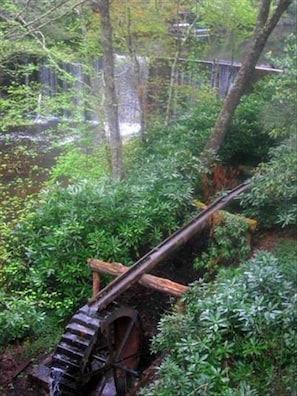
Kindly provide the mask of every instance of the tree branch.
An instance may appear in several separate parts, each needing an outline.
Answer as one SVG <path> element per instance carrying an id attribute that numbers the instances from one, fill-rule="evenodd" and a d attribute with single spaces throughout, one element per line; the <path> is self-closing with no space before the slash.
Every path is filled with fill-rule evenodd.
<path id="1" fill-rule="evenodd" d="M 277 24 L 282 15 L 287 9 L 293 0 L 280 0 L 277 5 L 270 18 L 269 17 L 271 4 L 271 0 L 262 0 L 260 6 L 256 24 L 252 38 L 248 49 L 238 73 L 231 88 L 226 97 L 219 115 L 207 143 L 205 147 L 206 150 L 210 149 L 217 153 L 222 145 L 227 134 L 235 111 L 243 94 L 247 91 L 254 72 L 255 67 L 260 56 L 271 33 Z"/>

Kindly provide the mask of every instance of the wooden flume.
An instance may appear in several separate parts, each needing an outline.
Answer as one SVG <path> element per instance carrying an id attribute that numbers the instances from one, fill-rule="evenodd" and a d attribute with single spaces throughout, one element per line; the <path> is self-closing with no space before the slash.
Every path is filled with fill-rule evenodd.
<path id="1" fill-rule="evenodd" d="M 99 395 L 105 395 L 104 389 L 112 379 L 117 396 L 127 396 L 137 373 L 138 362 L 141 354 L 141 328 L 138 313 L 129 307 L 123 307 L 116 303 L 116 299 L 129 288 L 138 282 L 145 286 L 179 297 L 189 288 L 176 282 L 148 274 L 157 264 L 167 259 L 205 227 L 209 225 L 209 220 L 220 210 L 235 198 L 249 188 L 248 181 L 230 191 L 212 203 L 187 224 L 170 236 L 128 268 L 119 263 L 108 263 L 93 258 L 89 260 L 89 265 L 93 273 L 93 296 L 72 318 L 67 326 L 63 335 L 54 352 L 51 365 L 49 382 L 50 396 L 66 396 L 81 395 L 87 385 L 95 379 L 101 388 Z M 100 291 L 100 271 L 117 277 Z"/>

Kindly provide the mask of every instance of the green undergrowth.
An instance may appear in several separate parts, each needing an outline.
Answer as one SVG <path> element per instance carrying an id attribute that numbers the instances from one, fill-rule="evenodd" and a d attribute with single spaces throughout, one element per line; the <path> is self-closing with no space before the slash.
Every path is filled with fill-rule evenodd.
<path id="1" fill-rule="evenodd" d="M 158 333 L 153 339 L 152 348 L 153 352 L 165 352 L 166 356 L 158 368 L 156 379 L 147 388 L 138 393 L 143 396 L 166 396 L 177 394 L 181 396 L 192 395 L 252 396 L 272 395 L 293 396 L 297 394 L 296 380 L 297 344 L 296 311 L 297 297 L 296 293 L 297 287 L 296 241 L 281 241 L 274 254 L 260 251 L 251 259 L 237 268 L 221 270 L 214 282 L 206 283 L 202 280 L 194 283 L 187 294 L 182 299 L 184 307 L 183 313 L 180 309 L 164 315 L 159 324 Z M 285 259 L 282 255 L 284 248 L 286 252 Z"/>
<path id="2" fill-rule="evenodd" d="M 248 223 L 244 217 L 237 215 L 237 216 L 224 211 L 222 217 L 221 221 L 212 228 L 209 243 L 207 249 L 200 254 L 194 261 L 194 268 L 204 270 L 204 280 L 209 280 L 214 278 L 221 267 L 237 267 L 239 264 L 247 259 L 250 252 L 250 248 L 248 228 Z"/>
<path id="3" fill-rule="evenodd" d="M 79 145 L 74 143 L 67 145 L 67 149 L 57 157 L 56 164 L 51 170 L 48 185 L 53 185 L 58 182 L 61 182 L 65 184 L 74 183 L 86 177 L 91 180 L 97 180 L 108 173 L 108 164 L 105 144 L 92 146 L 89 144 Z"/>
<path id="4" fill-rule="evenodd" d="M 297 158 L 296 154 L 297 140 L 296 133 L 276 147 L 270 151 L 270 160 L 266 163 L 261 163 L 251 181 L 251 190 L 242 197 L 242 205 L 246 214 L 258 220 L 262 228 L 269 228 L 272 224 L 276 224 L 283 228 L 290 226 L 296 226 L 297 212 L 296 195 L 297 197 Z"/>
<path id="5" fill-rule="evenodd" d="M 125 180 L 115 181 L 106 174 L 107 163 L 103 147 L 85 151 L 73 147 L 63 156 L 58 159 L 57 167 L 53 169 L 51 181 L 38 197 L 28 203 L 27 208 L 20 216 L 14 227 L 1 226 L 1 253 L 0 284 L 5 304 L 1 305 L 0 316 L 5 324 L 1 342 L 28 336 L 28 328 L 38 332 L 39 323 L 49 318 L 61 323 L 90 296 L 92 279 L 87 263 L 88 257 L 95 257 L 107 261 L 121 262 L 128 266 L 186 222 L 197 211 L 192 204 L 194 198 L 201 199 L 203 192 L 202 179 L 210 175 L 209 160 L 201 157 L 201 153 L 219 111 L 220 103 L 213 98 L 209 98 L 181 117 L 179 121 L 167 127 L 156 124 L 146 131 L 142 139 L 132 139 L 125 144 Z M 24 319 L 24 326 L 17 326 L 17 319 L 5 323 L 5 312 L 16 316 L 21 309 L 20 324 Z M 31 311 L 26 322 L 26 310 Z M 66 187 L 62 186 L 65 180 L 70 184 Z M 224 249 L 233 249 L 232 244 Z M 103 284 L 108 281 L 103 277 Z"/>
<path id="6" fill-rule="evenodd" d="M 52 317 L 62 323 L 74 309 L 83 303 L 91 294 L 92 275 L 87 263 L 88 257 L 95 257 L 107 261 L 121 262 L 128 266 L 178 228 L 198 210 L 192 204 L 194 195 L 200 189 L 199 174 L 206 174 L 208 170 L 199 155 L 212 124 L 214 115 L 206 110 L 200 114 L 196 113 L 196 121 L 188 121 L 187 125 L 177 124 L 168 128 L 156 128 L 146 134 L 146 142 L 143 146 L 133 140 L 127 149 L 134 161 L 127 161 L 126 178 L 121 181 L 116 181 L 107 176 L 102 176 L 96 181 L 93 176 L 67 186 L 52 183 L 40 193 L 38 201 L 33 201 L 14 228 L 3 228 L 3 251 L 0 277 L 3 299 L 7 302 L 1 308 L 2 319 L 4 323 L 1 342 L 23 337 L 28 335 L 27 327 L 34 332 L 42 321 Z M 25 326 L 17 326 L 16 316 L 9 323 L 5 321 L 5 312 L 15 316 L 20 308 L 20 323 L 26 320 L 26 310 L 31 311 Z M 69 169 L 67 160 L 65 165 Z"/>

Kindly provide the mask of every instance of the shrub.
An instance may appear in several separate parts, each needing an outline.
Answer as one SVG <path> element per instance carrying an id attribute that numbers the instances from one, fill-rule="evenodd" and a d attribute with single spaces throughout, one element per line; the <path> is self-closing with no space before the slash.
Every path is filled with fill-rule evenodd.
<path id="1" fill-rule="evenodd" d="M 61 180 L 63 181 L 67 180 L 70 184 L 85 178 L 96 180 L 107 174 L 108 166 L 106 156 L 106 150 L 103 144 L 95 148 L 90 146 L 78 147 L 74 145 L 68 145 L 66 151 L 59 155 L 56 164 L 51 171 L 50 183 L 54 183 Z"/>
<path id="2" fill-rule="evenodd" d="M 157 352 L 166 352 L 166 356 L 157 372 L 157 379 L 147 388 L 139 393 L 144 396 L 195 395 L 261 395 L 268 394 L 297 395 L 297 389 L 294 376 L 296 365 L 296 312 L 297 294 L 291 279 L 296 276 L 296 267 L 292 265 L 290 273 L 286 272 L 271 253 L 259 252 L 254 258 L 235 271 L 225 270 L 220 273 L 218 279 L 212 283 L 196 282 L 183 298 L 184 312 L 174 312 L 164 315 L 159 324 L 159 333 L 153 338 L 152 351 Z"/>
<path id="3" fill-rule="evenodd" d="M 179 227 L 194 209 L 192 202 L 194 190 L 199 187 L 199 174 L 208 172 L 199 155 L 210 127 L 213 114 L 207 113 L 206 104 L 202 104 L 201 114 L 196 113 L 195 117 L 196 121 L 191 120 L 193 128 L 188 129 L 189 122 L 186 118 L 183 124 L 177 124 L 147 134 L 147 143 L 140 147 L 133 144 L 130 154 L 135 156 L 135 161 L 128 162 L 130 166 L 125 180 L 117 182 L 107 177 L 102 177 L 97 181 L 81 181 L 64 188 L 58 185 L 52 186 L 42 193 L 34 208 L 8 234 L 5 241 L 9 258 L 4 264 L 1 282 L 7 290 L 21 290 L 33 288 L 40 298 L 46 293 L 51 296 L 51 305 L 46 308 L 55 310 L 62 318 L 89 296 L 91 285 L 91 274 L 86 264 L 87 258 L 96 257 L 106 261 L 117 261 L 129 265 Z M 67 161 L 58 165 L 58 175 L 63 164 L 70 170 Z M 75 150 L 71 155 L 77 155 Z"/>
<path id="4" fill-rule="evenodd" d="M 9 235 L 9 251 L 13 257 L 3 268 L 4 274 L 3 283 L 7 289 L 21 290 L 31 287 L 38 291 L 40 298 L 44 292 L 49 292 L 56 308 L 59 302 L 64 309 L 59 311 L 63 317 L 77 304 L 89 296 L 91 284 L 91 274 L 86 263 L 88 257 L 98 257 L 107 261 L 118 261 L 129 265 L 146 249 L 151 248 L 170 232 L 177 228 L 182 217 L 182 213 L 189 205 L 192 194 L 191 186 L 178 177 L 174 180 L 164 180 L 151 174 L 150 179 L 151 183 L 148 187 L 131 185 L 125 182 L 117 183 L 107 180 L 97 184 L 83 183 L 63 189 L 57 188 L 44 196 L 37 209 L 19 224 Z"/>
<path id="5" fill-rule="evenodd" d="M 261 162 L 267 161 L 268 157 L 269 149 L 277 143 L 277 140 L 273 138 L 269 135 L 269 130 L 266 128 L 262 119 L 262 109 L 266 102 L 264 96 L 261 92 L 257 91 L 257 92 L 247 95 L 242 98 L 241 102 L 237 108 L 231 124 L 230 129 L 219 154 L 223 161 L 229 165 L 242 165 L 255 166 Z"/>
<path id="6" fill-rule="evenodd" d="M 288 225 L 295 225 L 297 216 L 297 207 L 296 203 L 297 191 L 297 179 L 296 136 L 293 136 L 284 142 L 279 146 L 271 150 L 271 158 L 269 162 L 260 166 L 251 181 L 251 191 L 244 195 L 241 201 L 247 215 L 258 219 L 262 226 L 270 226 L 274 224 L 281 224 L 283 228 Z"/>
<path id="7" fill-rule="evenodd" d="M 18 338 L 23 338 L 23 337 L 36 335 L 39 326 L 44 321 L 45 315 L 38 307 L 38 302 L 33 296 L 28 293 L 15 293 L 8 296 L 3 293 L 3 291 L 0 291 L 0 297 L 1 301 L 0 308 L 0 325 L 1 329 L 0 338 L 0 345 L 4 345 Z"/>
<path id="8" fill-rule="evenodd" d="M 104 180 L 97 184 L 91 183 L 81 183 L 64 189 L 59 187 L 50 192 L 45 193 L 35 212 L 30 214 L 11 231 L 7 237 L 8 250 L 12 258 L 5 262 L 3 283 L 7 289 L 22 290 L 31 286 L 41 295 L 47 290 L 56 305 L 60 302 L 65 310 L 57 310 L 63 316 L 82 300 L 89 296 L 91 283 L 91 274 L 86 264 L 87 257 L 95 256 L 107 261 L 119 261 L 129 265 L 141 254 L 161 241 L 163 237 L 177 228 L 191 206 L 192 189 L 190 183 L 185 181 L 178 173 L 166 173 L 163 179 L 156 171 L 145 178 L 148 184 L 131 185 L 125 182 L 115 183 L 109 180 Z"/>
<path id="9" fill-rule="evenodd" d="M 238 265 L 241 262 L 245 261 L 248 257 L 250 250 L 248 238 L 248 222 L 242 217 L 234 215 L 224 211 L 223 217 L 219 224 L 215 224 L 211 232 L 210 239 L 207 249 L 202 252 L 201 256 L 196 258 L 194 262 L 194 267 L 198 269 L 201 268 L 205 270 L 204 278 L 206 280 L 215 275 L 221 267 Z"/>
<path id="10" fill-rule="evenodd" d="M 270 151 L 269 161 L 265 164 L 260 165 L 252 181 L 250 194 L 245 195 L 242 202 L 247 212 L 251 215 L 260 219 L 263 225 L 268 226 L 275 224 L 281 224 L 283 228 L 288 225 L 296 225 L 297 205 L 296 206 L 297 188 L 297 170 L 296 147 L 297 143 L 296 134 L 296 54 L 297 47 L 295 35 L 290 35 L 285 48 L 284 58 L 277 61 L 278 67 L 282 68 L 283 72 L 279 74 L 277 78 L 270 79 L 265 87 L 270 94 L 263 110 L 264 115 L 263 120 L 268 129 L 271 131 L 271 136 L 281 139 L 281 143 Z"/>

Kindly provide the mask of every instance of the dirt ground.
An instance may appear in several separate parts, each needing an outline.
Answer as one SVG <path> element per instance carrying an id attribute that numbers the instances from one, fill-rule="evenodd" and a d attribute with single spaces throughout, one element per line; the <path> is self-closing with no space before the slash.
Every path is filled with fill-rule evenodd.
<path id="1" fill-rule="evenodd" d="M 27 374 L 34 361 L 23 358 L 23 353 L 24 349 L 22 346 L 14 345 L 9 348 L 9 351 L 0 355 L 0 396 L 41 396 L 42 394 L 38 389 L 34 388 L 28 380 Z"/>
<path id="2" fill-rule="evenodd" d="M 14 344 L 0 354 L 0 396 L 41 396 L 46 394 L 38 387 L 34 386 L 28 379 L 28 374 L 34 365 L 37 365 L 45 356 L 39 356 L 34 359 L 28 359 L 24 358 L 24 347 L 20 344 Z M 145 337 L 149 339 L 155 331 L 158 320 L 161 314 L 165 311 L 168 306 L 168 299 L 153 294 L 146 289 L 143 290 L 136 287 L 133 291 L 133 293 L 129 293 L 123 296 L 123 302 L 135 306 L 135 301 L 138 301 L 136 308 L 142 313 L 141 316 L 144 328 Z M 253 242 L 253 250 L 260 250 L 271 251 L 275 246 L 279 239 L 289 237 L 279 232 L 271 232 L 260 235 L 257 235 Z M 141 294 L 142 298 L 136 298 L 134 297 Z M 145 298 L 142 297 L 145 293 Z"/>

